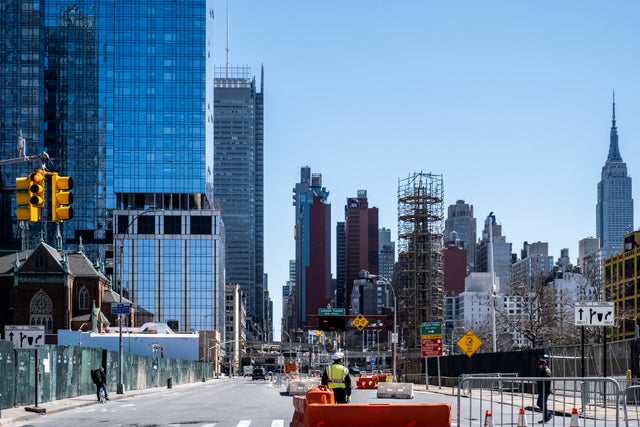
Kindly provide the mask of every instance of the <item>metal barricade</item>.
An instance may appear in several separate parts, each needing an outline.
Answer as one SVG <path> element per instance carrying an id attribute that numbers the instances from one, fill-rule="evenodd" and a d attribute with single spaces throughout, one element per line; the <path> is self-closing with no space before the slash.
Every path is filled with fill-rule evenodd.
<path id="1" fill-rule="evenodd" d="M 461 376 L 458 384 L 457 407 L 457 427 L 482 424 L 486 419 L 487 409 L 491 413 L 494 426 L 517 426 L 522 408 L 529 425 L 537 424 L 542 415 L 537 405 L 538 381 L 551 381 L 552 390 L 547 402 L 548 408 L 554 416 L 545 426 L 569 426 L 573 412 L 578 414 L 582 426 L 620 426 L 620 405 L 623 394 L 620 384 L 614 378 L 590 377 L 513 377 L 475 376 Z M 640 399 L 640 386 L 638 386 L 638 396 Z M 625 406 L 625 419 L 627 410 Z"/>
<path id="2" fill-rule="evenodd" d="M 640 425 L 640 385 L 633 385 L 626 388 L 622 398 L 624 411 L 625 425 L 628 426 L 636 426 Z"/>

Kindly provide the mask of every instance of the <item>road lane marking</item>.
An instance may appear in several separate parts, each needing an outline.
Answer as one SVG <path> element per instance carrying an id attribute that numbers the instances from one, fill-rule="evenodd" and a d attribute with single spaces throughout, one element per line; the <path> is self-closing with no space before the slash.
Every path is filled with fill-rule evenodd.
<path id="1" fill-rule="evenodd" d="M 284 420 L 274 420 L 271 425 L 271 427 L 284 427 Z"/>
<path id="2" fill-rule="evenodd" d="M 251 423 L 251 420 L 242 420 L 235 426 L 238 427 L 249 427 Z"/>

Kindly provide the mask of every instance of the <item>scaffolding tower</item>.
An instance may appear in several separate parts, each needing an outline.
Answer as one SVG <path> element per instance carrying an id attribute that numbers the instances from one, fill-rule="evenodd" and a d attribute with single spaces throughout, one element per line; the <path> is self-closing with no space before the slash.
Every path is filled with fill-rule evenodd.
<path id="1" fill-rule="evenodd" d="M 443 322 L 444 282 L 442 247 L 444 222 L 443 176 L 420 172 L 398 182 L 398 262 L 396 272 L 396 284 L 399 296 L 399 306 L 398 310 L 399 320 L 399 344 L 410 354 L 421 350 L 421 322 Z"/>

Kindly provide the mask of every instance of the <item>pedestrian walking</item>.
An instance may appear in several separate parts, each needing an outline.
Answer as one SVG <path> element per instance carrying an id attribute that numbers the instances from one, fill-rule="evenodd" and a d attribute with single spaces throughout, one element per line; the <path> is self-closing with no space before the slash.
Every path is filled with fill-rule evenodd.
<path id="1" fill-rule="evenodd" d="M 537 423 L 543 424 L 551 420 L 553 414 L 549 411 L 547 401 L 549 396 L 552 392 L 551 381 L 542 379 L 537 381 L 538 394 L 537 401 L 537 405 L 540 409 L 543 415 L 543 419 Z M 547 359 L 542 357 L 537 360 L 537 376 L 547 378 L 553 376 L 549 367 Z"/>
<path id="2" fill-rule="evenodd" d="M 101 367 L 91 371 L 92 380 L 96 386 L 96 393 L 99 402 L 100 400 L 100 391 L 103 390 L 105 398 L 105 400 L 110 400 L 108 397 L 108 392 L 106 386 L 106 374 L 104 369 L 105 368 Z"/>

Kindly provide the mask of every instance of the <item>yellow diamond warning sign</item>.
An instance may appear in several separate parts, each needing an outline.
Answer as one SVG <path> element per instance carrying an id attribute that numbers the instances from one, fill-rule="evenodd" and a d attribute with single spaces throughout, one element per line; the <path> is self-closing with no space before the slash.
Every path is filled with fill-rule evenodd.
<path id="1" fill-rule="evenodd" d="M 367 326 L 369 322 L 368 321 L 362 314 L 358 314 L 353 320 L 353 324 L 357 329 L 361 331 L 362 330 Z"/>
<path id="2" fill-rule="evenodd" d="M 470 329 L 458 340 L 457 344 L 468 357 L 471 357 L 483 343 Z"/>

